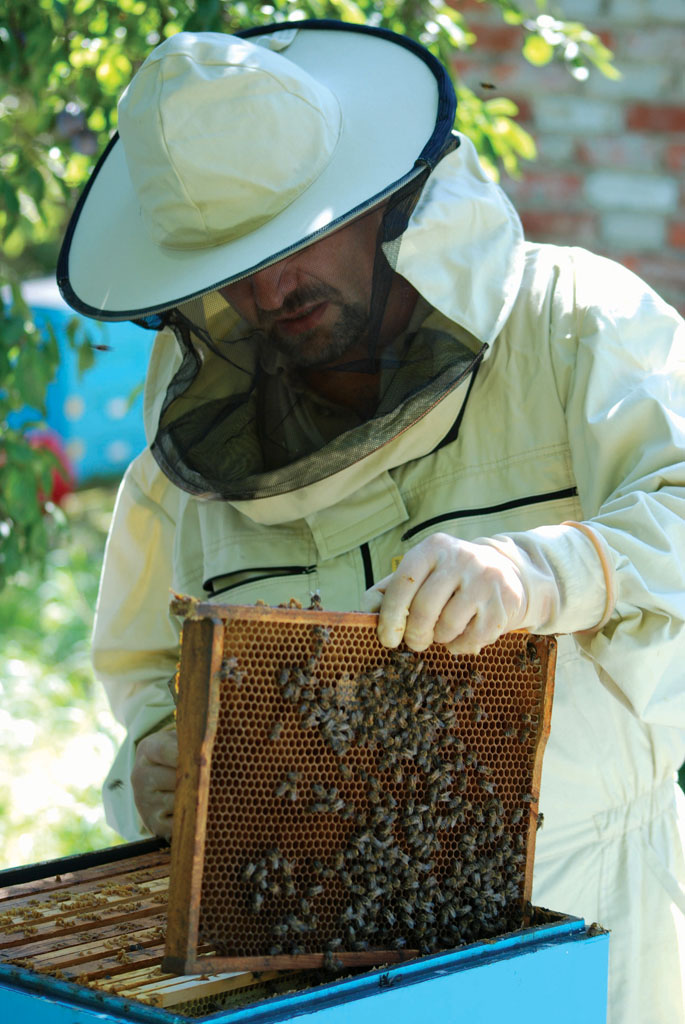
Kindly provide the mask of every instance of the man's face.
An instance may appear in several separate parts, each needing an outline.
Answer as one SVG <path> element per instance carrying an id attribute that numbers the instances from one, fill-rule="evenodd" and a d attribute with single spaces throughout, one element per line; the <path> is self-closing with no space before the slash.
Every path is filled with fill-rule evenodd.
<path id="1" fill-rule="evenodd" d="M 292 366 L 315 367 L 330 364 L 362 342 L 368 324 L 377 234 L 383 212 L 382 207 L 378 207 L 310 246 L 249 277 L 221 289 L 221 294 L 250 326 L 263 332 L 266 340 L 287 357 Z"/>

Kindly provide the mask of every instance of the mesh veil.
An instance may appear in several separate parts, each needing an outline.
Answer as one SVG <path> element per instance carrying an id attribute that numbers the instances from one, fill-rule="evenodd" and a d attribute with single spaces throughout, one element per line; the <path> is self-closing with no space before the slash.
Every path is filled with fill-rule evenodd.
<path id="1" fill-rule="evenodd" d="M 370 304 L 360 328 L 365 357 L 338 361 L 335 372 L 356 374 L 355 381 L 373 380 L 375 390 L 370 412 L 363 413 L 325 399 L 307 383 L 307 377 L 274 352 L 264 335 L 241 321 L 219 290 L 189 301 L 169 312 L 165 318 L 180 344 L 183 359 L 167 390 L 152 451 L 165 474 L 182 489 L 199 496 L 229 500 L 246 500 L 283 494 L 320 481 L 361 460 L 412 425 L 468 375 L 479 357 L 453 333 L 431 327 L 430 308 L 420 299 L 408 328 L 398 337 L 382 345 L 379 340 L 403 234 L 428 172 L 394 194 L 388 201 L 377 233 Z"/>

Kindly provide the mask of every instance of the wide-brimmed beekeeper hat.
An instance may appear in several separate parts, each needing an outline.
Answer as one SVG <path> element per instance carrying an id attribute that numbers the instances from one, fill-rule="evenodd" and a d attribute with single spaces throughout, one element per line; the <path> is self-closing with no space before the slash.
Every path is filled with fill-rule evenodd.
<path id="1" fill-rule="evenodd" d="M 179 32 L 154 49 L 135 75 L 119 103 L 119 130 L 101 157 L 71 219 L 59 258 L 58 283 L 67 302 L 81 313 L 105 320 L 136 319 L 171 308 L 266 267 L 345 224 L 433 167 L 449 144 L 455 109 L 454 91 L 444 68 L 425 48 L 402 36 L 387 31 L 333 21 L 305 21 L 259 27 L 238 35 Z"/>

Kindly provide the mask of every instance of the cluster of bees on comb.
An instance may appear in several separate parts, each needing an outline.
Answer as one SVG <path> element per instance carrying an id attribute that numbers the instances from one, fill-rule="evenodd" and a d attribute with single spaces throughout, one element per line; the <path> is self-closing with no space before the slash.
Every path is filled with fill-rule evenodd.
<path id="1" fill-rule="evenodd" d="M 331 636 L 328 626 L 312 625 L 312 653 L 304 664 L 284 666 L 276 682 L 282 702 L 296 712 L 301 730 L 315 730 L 335 756 L 339 779 L 315 779 L 294 767 L 277 781 L 273 795 L 277 800 L 299 805 L 306 816 L 326 816 L 345 823 L 343 843 L 332 854 L 312 859 L 304 873 L 275 846 L 243 866 L 240 880 L 252 914 L 272 913 L 270 956 L 324 951 L 328 969 L 342 968 L 336 952 L 410 948 L 429 953 L 502 934 L 521 926 L 527 826 L 533 793 L 519 792 L 514 808 L 497 794 L 497 775 L 472 737 L 489 717 L 478 698 L 485 682 L 475 666 L 457 683 L 431 670 L 419 653 L 389 650 L 384 664 L 362 671 L 343 685 L 323 685 L 316 674 Z M 502 733 L 527 746 L 538 715 L 521 711 L 501 727 Z M 337 920 L 323 935 L 317 904 L 323 894 L 334 892 Z M 528 644 L 526 669 L 540 665 L 534 644 Z M 274 724 L 269 737 L 273 744 L 281 740 L 282 722 Z M 349 779 L 364 793 L 364 799 L 350 798 Z"/>

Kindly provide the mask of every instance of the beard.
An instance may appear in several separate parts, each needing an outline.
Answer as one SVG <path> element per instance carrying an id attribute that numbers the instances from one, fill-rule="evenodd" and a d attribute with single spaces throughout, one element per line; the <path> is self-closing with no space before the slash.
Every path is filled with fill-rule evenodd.
<path id="1" fill-rule="evenodd" d="M 259 329 L 266 344 L 271 345 L 283 355 L 291 367 L 306 368 L 321 367 L 336 361 L 348 351 L 358 347 L 364 340 L 369 328 L 369 312 L 359 304 L 346 302 L 340 292 L 327 286 L 314 286 L 295 290 L 289 294 L 280 310 L 273 314 L 260 314 Z M 330 304 L 324 315 L 326 322 L 317 324 L 310 329 L 291 335 L 279 329 L 278 319 L 304 308 L 312 308 L 323 301 Z"/>

